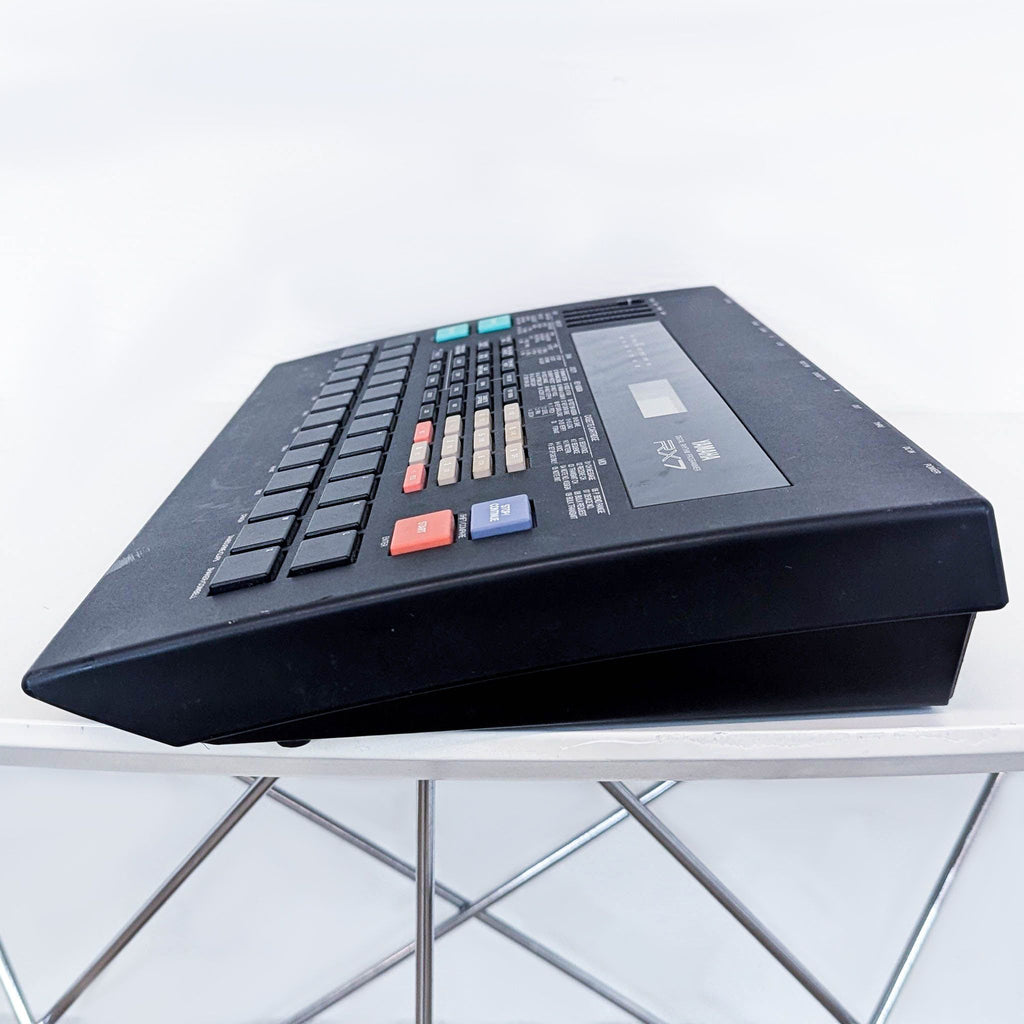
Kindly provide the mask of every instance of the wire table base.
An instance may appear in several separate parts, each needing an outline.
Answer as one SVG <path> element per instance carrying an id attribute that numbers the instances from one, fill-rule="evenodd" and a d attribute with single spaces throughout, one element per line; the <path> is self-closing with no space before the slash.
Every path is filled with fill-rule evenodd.
<path id="1" fill-rule="evenodd" d="M 168 877 L 44 1014 L 35 1018 L 5 948 L 0 942 L 0 984 L 19 1024 L 56 1024 L 198 867 L 260 800 L 268 797 L 416 883 L 415 938 L 288 1017 L 282 1024 L 305 1024 L 410 957 L 415 957 L 415 1024 L 433 1024 L 433 943 L 468 921 L 480 921 L 644 1024 L 668 1023 L 598 977 L 491 913 L 495 904 L 630 818 L 636 822 L 775 958 L 778 963 L 840 1024 L 861 1024 L 780 941 L 653 812 L 650 805 L 678 783 L 664 780 L 638 794 L 619 781 L 599 783 L 621 806 L 475 899 L 469 898 L 434 878 L 434 832 L 435 782 L 426 779 L 417 783 L 417 854 L 415 866 L 280 787 L 276 778 L 240 778 L 246 789 Z M 867 1024 L 886 1024 L 1003 778 L 1002 772 L 987 775 Z M 454 906 L 455 912 L 438 923 L 434 922 L 434 895 Z"/>

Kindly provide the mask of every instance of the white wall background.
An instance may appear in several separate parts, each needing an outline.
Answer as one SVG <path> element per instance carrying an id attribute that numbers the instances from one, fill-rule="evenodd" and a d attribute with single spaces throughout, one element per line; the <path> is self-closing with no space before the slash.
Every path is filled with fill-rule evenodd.
<path id="1" fill-rule="evenodd" d="M 0 453 L 4 459 L 2 557 L 10 584 L 0 596 L 3 639 L 26 667 L 80 595 L 53 600 L 33 561 L 38 544 L 97 578 L 271 363 L 333 345 L 504 310 L 660 287 L 717 283 L 894 422 L 915 414 L 976 418 L 1009 411 L 1024 425 L 1020 313 L 1024 91 L 1019 4 L 990 2 L 454 3 L 179 3 L 6 4 L 0 11 Z M 66 1019 L 84 1024 L 137 1021 L 260 1024 L 278 1019 L 410 937 L 411 885 L 274 806 L 259 807 Z M 663 799 L 665 817 L 859 1013 L 867 1014 L 981 780 L 940 778 L 831 782 L 686 784 Z M 0 932 L 40 1013 L 236 794 L 234 781 L 8 770 L 0 771 Z M 819 1022 L 822 1012 L 629 824 L 507 902 L 501 913 L 675 1022 Z M 894 1024 L 1001 1024 L 1024 1018 L 1021 944 L 1024 783 L 1010 778 L 893 1018 Z M 596 786 L 447 783 L 440 788 L 439 876 L 473 895 L 609 808 Z M 474 923 L 439 945 L 438 1014 L 446 1022 L 612 1022 L 626 1018 Z M 408 784 L 302 782 L 294 789 L 411 857 L 413 792 Z M 411 973 L 406 965 L 324 1019 L 372 1024 L 410 1020 Z M 111 480 L 108 533 L 84 538 L 74 531 L 74 496 Z M 141 459 L 166 465 L 166 490 L 132 485 Z M 102 427 L 108 443 L 81 450 L 74 423 Z"/>

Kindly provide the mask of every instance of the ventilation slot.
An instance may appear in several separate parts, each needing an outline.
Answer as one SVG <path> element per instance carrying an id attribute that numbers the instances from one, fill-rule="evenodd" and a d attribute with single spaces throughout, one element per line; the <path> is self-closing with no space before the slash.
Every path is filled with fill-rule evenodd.
<path id="1" fill-rule="evenodd" d="M 569 329 L 651 317 L 656 316 L 647 300 L 639 297 L 587 306 L 580 306 L 562 310 L 563 323 Z"/>

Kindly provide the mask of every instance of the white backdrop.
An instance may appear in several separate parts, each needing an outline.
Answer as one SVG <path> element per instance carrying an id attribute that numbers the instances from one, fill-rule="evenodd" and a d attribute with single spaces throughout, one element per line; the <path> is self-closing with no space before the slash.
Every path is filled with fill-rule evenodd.
<path id="1" fill-rule="evenodd" d="M 80 595 L 55 600 L 34 562 L 39 546 L 98 577 L 271 364 L 330 346 L 520 308 L 661 287 L 716 283 L 899 426 L 926 412 L 975 425 L 997 410 L 1024 417 L 1020 314 L 1024 87 L 1018 5 L 992 2 L 441 3 L 8 4 L 0 12 L 0 415 L 3 637 L 26 667 Z M 71 1015 L 77 1022 L 271 1022 L 409 937 L 410 887 L 274 808 L 260 807 Z M 978 783 L 973 779 L 689 785 L 665 798 L 665 814 L 858 1012 L 867 1013 Z M 41 1010 L 235 793 L 232 781 L 6 771 L 0 772 L 0 932 Z M 676 1021 L 819 1021 L 818 1009 L 641 837 L 625 829 L 510 902 L 507 915 Z M 893 1020 L 897 1024 L 1016 1021 L 1024 1004 L 1019 966 L 1024 785 L 1012 778 Z M 441 786 L 440 877 L 471 892 L 484 888 L 609 806 L 595 786 L 455 784 Z M 623 1017 L 474 925 L 440 944 L 439 1011 L 446 1022 L 620 1021 Z M 411 852 L 411 789 L 396 784 L 298 785 L 349 821 Z M 411 975 L 403 969 L 327 1019 L 375 1024 L 409 1019 Z M 108 531 L 88 538 L 75 531 L 75 496 L 96 493 L 96 480 L 109 482 Z M 167 466 L 164 491 L 132 483 L 141 459 Z M 75 422 L 103 426 L 107 443 L 81 449 Z M 972 483 L 972 466 L 948 463 Z"/>

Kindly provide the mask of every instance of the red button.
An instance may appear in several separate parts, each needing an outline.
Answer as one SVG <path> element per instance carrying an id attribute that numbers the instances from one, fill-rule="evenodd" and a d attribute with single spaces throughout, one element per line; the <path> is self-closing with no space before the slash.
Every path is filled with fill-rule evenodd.
<path id="1" fill-rule="evenodd" d="M 422 515 L 397 520 L 392 533 L 390 548 L 391 555 L 399 555 L 453 544 L 454 538 L 455 522 L 452 510 L 444 510 Z"/>
<path id="2" fill-rule="evenodd" d="M 428 420 L 418 422 L 414 431 L 413 440 L 414 443 L 422 442 L 431 443 L 433 439 L 433 422 Z"/>
<path id="3" fill-rule="evenodd" d="M 409 493 L 416 492 L 425 488 L 427 472 L 425 464 L 418 464 L 408 466 L 405 473 L 403 484 L 403 493 Z"/>

